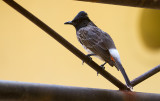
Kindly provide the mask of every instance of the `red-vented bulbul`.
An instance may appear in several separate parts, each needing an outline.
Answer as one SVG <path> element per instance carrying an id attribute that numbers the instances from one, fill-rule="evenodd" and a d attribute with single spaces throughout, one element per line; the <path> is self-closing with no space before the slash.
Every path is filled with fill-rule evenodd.
<path id="1" fill-rule="evenodd" d="M 121 63 L 119 54 L 112 39 L 109 34 L 103 31 L 96 26 L 89 18 L 86 12 L 82 11 L 80 11 L 75 18 L 71 21 L 66 22 L 65 24 L 69 24 L 73 25 L 76 29 L 76 33 L 78 40 L 82 45 L 87 52 L 89 53 L 88 56 L 96 55 L 98 57 L 102 60 L 106 62 L 100 66 L 102 66 L 103 67 L 107 62 L 110 66 L 114 66 L 119 70 L 120 70 L 125 80 L 128 87 L 131 88 L 132 88 L 130 81 Z"/>

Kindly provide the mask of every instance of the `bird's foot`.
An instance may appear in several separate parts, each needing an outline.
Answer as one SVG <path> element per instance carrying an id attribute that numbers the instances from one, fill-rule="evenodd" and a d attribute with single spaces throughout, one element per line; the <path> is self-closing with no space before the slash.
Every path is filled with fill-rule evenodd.
<path id="1" fill-rule="evenodd" d="M 104 69 L 105 69 L 104 64 L 105 66 L 106 62 L 103 64 L 99 66 L 102 67 Z M 99 73 L 97 71 L 97 77 Z"/>
<path id="2" fill-rule="evenodd" d="M 106 62 L 103 64 L 99 66 L 102 67 L 104 69 L 105 69 L 104 64 L 105 66 Z"/>
<path id="3" fill-rule="evenodd" d="M 90 58 L 90 62 L 92 60 L 91 56 L 97 55 L 95 54 L 87 54 L 86 56 Z M 84 63 L 84 61 L 82 61 L 82 66 Z"/>

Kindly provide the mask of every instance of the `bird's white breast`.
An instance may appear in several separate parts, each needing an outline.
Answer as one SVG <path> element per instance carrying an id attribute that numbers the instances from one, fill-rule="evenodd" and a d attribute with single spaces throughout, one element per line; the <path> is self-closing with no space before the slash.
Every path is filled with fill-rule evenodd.
<path id="1" fill-rule="evenodd" d="M 90 54 L 94 54 L 94 53 L 83 45 L 81 46 Z"/>
<path id="2" fill-rule="evenodd" d="M 96 54 L 94 53 L 83 45 L 81 46 L 90 54 Z M 93 55 L 96 57 L 103 61 L 104 61 L 100 56 L 96 55 Z"/>

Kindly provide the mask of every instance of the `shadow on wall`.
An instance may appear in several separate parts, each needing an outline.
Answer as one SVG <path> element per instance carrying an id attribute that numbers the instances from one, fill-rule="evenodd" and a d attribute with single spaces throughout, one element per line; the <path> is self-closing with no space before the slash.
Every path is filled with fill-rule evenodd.
<path id="1" fill-rule="evenodd" d="M 141 37 L 145 45 L 146 47 L 147 45 L 147 48 L 154 50 L 160 49 L 160 10 L 146 9 L 144 9 L 141 14 L 143 15 L 141 15 L 140 24 L 140 29 Z"/>

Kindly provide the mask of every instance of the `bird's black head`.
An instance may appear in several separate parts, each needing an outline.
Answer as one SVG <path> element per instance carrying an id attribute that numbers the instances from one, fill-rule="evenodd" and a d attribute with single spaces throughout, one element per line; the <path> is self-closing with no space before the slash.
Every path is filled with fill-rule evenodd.
<path id="1" fill-rule="evenodd" d="M 80 11 L 75 18 L 71 21 L 66 22 L 63 24 L 69 24 L 73 25 L 76 29 L 77 30 L 88 25 L 89 21 L 90 22 L 92 21 L 88 18 L 88 14 L 86 12 L 82 11 Z"/>

